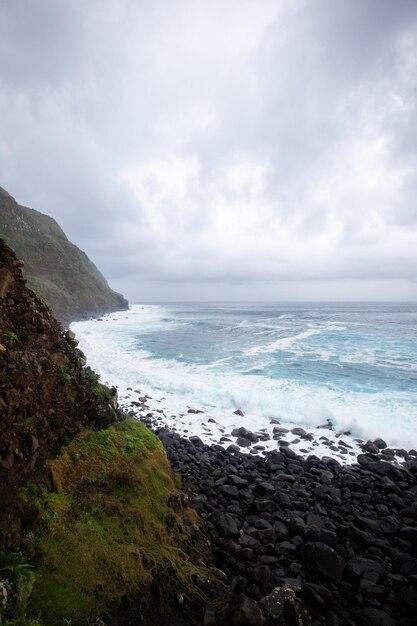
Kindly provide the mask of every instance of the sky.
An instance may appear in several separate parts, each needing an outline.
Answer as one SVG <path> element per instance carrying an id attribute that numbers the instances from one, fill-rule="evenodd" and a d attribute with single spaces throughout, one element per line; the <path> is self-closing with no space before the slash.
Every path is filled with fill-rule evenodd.
<path id="1" fill-rule="evenodd" d="M 417 1 L 409 0 L 88 0 L 0 0 L 0 183 L 18 202 L 54 217 L 70 239 L 88 254 L 113 286 L 132 301 L 233 300 L 247 301 L 360 300 L 417 300 Z"/>

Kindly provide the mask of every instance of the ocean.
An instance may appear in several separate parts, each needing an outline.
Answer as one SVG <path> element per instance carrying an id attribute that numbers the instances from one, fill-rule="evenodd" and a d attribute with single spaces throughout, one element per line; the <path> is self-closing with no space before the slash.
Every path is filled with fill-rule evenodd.
<path id="1" fill-rule="evenodd" d="M 131 305 L 130 310 L 109 314 L 99 319 L 76 322 L 71 325 L 91 366 L 105 382 L 118 387 L 119 396 L 127 408 L 140 395 L 150 395 L 143 412 L 154 411 L 168 425 L 187 435 L 197 434 L 208 442 L 217 442 L 223 437 L 225 446 L 235 439 L 229 435 L 232 428 L 241 426 L 270 433 L 272 418 L 286 428 L 301 427 L 311 432 L 318 438 L 329 434 L 317 428 L 330 420 L 346 441 L 349 436 L 351 456 L 358 452 L 354 439 L 382 437 L 389 446 L 408 449 L 417 447 L 417 304 L 347 304 L 333 303 L 293 304 L 187 303 L 182 304 Z M 294 443 L 307 452 L 313 449 L 302 441 Z M 317 453 L 328 453 L 328 447 L 324 450 L 316 443 Z M 278 446 L 273 439 L 265 447 Z M 190 413 L 190 408 L 203 413 Z M 239 408 L 243 416 L 234 413 Z"/>

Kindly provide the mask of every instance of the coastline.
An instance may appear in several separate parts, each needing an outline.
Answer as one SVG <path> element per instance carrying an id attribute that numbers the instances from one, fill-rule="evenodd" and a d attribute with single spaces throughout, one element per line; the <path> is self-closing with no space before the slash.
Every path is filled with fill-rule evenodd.
<path id="1" fill-rule="evenodd" d="M 93 311 L 78 311 L 66 313 L 62 315 L 57 314 L 56 317 L 63 327 L 66 330 L 70 329 L 71 324 L 84 321 L 93 320 L 99 320 L 105 315 L 129 310 L 129 303 L 126 307 L 108 308 L 99 308 Z"/>
<path id="2" fill-rule="evenodd" d="M 374 454 L 380 459 L 398 465 L 417 457 L 417 451 L 388 446 L 386 442 L 380 437 L 370 440 L 360 439 L 348 431 L 336 431 L 330 421 L 313 428 L 303 428 L 298 425 L 286 423 L 274 418 L 270 419 L 266 427 L 253 431 L 243 425 L 245 416 L 239 408 L 230 414 L 229 421 L 225 423 L 213 418 L 216 412 L 208 413 L 203 409 L 186 406 L 181 413 L 168 415 L 163 404 L 164 397 L 154 399 L 144 391 L 127 388 L 122 390 L 119 400 L 121 408 L 126 412 L 146 421 L 154 430 L 164 428 L 176 433 L 186 439 L 196 435 L 207 445 L 219 445 L 231 452 L 246 452 L 251 455 L 266 458 L 268 454 L 285 446 L 304 459 L 311 455 L 332 458 L 342 464 L 351 464 L 356 462 L 359 455 L 366 453 Z"/>
<path id="3" fill-rule="evenodd" d="M 261 433 L 238 429 L 243 416 L 238 408 L 233 415 L 236 431 L 229 441 L 207 443 L 192 432 L 179 432 L 179 416 L 165 416 L 161 399 L 148 396 L 144 390 L 130 388 L 120 399 L 120 408 L 144 423 L 158 435 L 164 445 L 173 470 L 179 475 L 190 502 L 201 518 L 197 532 L 203 529 L 213 550 L 216 566 L 224 575 L 230 600 L 227 607 L 207 605 L 204 620 L 206 626 L 225 624 L 243 625 L 352 626 L 414 626 L 417 607 L 417 452 L 397 450 L 388 454 L 383 441 L 358 443 L 358 454 L 344 454 L 338 459 L 312 453 L 301 456 L 294 450 L 299 444 L 282 445 L 290 436 L 314 447 L 308 431 L 298 427 L 298 432 L 283 432 L 278 420 L 271 420 L 272 438 L 262 442 Z M 207 429 L 206 436 L 211 437 L 216 424 L 200 409 L 190 406 L 183 415 L 183 428 L 188 420 L 200 419 Z M 336 435 L 347 445 L 349 434 L 335 433 L 325 423 L 320 430 L 329 440 Z M 268 442 L 272 448 L 263 450 L 254 448 Z M 236 445 L 238 439 L 244 440 L 249 445 Z M 230 601 L 234 608 L 230 618 Z"/>

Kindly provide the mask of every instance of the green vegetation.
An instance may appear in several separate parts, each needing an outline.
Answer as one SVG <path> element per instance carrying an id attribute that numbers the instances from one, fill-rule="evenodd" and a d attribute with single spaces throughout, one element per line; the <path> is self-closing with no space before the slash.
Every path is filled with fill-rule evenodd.
<path id="1" fill-rule="evenodd" d="M 104 611 L 118 606 L 122 596 L 140 591 L 145 606 L 149 587 L 156 576 L 168 576 L 180 582 L 185 594 L 199 593 L 193 581 L 195 573 L 207 573 L 189 562 L 181 547 L 188 537 L 181 515 L 174 513 L 168 502 L 178 499 L 178 486 L 171 472 L 161 442 L 143 424 L 128 418 L 102 431 L 82 433 L 64 450 L 60 457 L 50 463 L 55 489 L 53 494 L 33 483 L 22 496 L 43 511 L 38 543 L 40 558 L 37 577 L 30 601 L 31 613 L 49 625 L 62 625 L 63 618 L 70 620 L 73 626 L 84 625 Z"/>
<path id="2" fill-rule="evenodd" d="M 65 367 L 66 366 L 61 366 L 61 373 L 63 382 L 67 384 L 71 382 L 72 378 L 71 373 L 69 373 Z"/>
<path id="3" fill-rule="evenodd" d="M 85 367 L 82 371 L 83 380 L 90 383 L 92 392 L 94 396 L 98 403 L 103 404 L 108 403 L 111 399 L 113 395 L 113 391 L 108 387 L 100 382 L 100 376 L 93 371 L 90 367 Z"/>
<path id="4" fill-rule="evenodd" d="M 9 579 L 17 584 L 22 583 L 29 583 L 34 581 L 34 576 L 33 567 L 21 553 L 6 553 L 0 552 L 0 580 Z"/>
<path id="5" fill-rule="evenodd" d="M 8 580 L 14 585 L 15 593 L 13 610 L 15 619 L 6 623 L 24 626 L 26 625 L 25 612 L 28 599 L 31 593 L 36 576 L 32 566 L 22 554 L 18 553 L 6 553 L 0 552 L 0 581 Z"/>
<path id="6" fill-rule="evenodd" d="M 110 388 L 109 388 L 105 385 L 101 383 L 97 383 L 97 384 L 93 386 L 92 390 L 94 395 L 96 399 L 100 404 L 108 402 L 111 398 L 112 396 L 112 392 Z"/>
<path id="7" fill-rule="evenodd" d="M 3 336 L 5 339 L 10 341 L 13 343 L 17 343 L 19 340 L 18 336 L 13 332 L 9 330 L 6 329 L 1 331 Z"/>

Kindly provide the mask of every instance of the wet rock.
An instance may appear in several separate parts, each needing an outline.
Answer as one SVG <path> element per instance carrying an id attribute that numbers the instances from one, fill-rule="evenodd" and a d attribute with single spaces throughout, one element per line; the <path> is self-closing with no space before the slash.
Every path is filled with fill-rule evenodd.
<path id="1" fill-rule="evenodd" d="M 236 441 L 236 445 L 240 447 L 249 447 L 252 445 L 252 441 L 246 438 L 242 437 L 237 437 Z"/>
<path id="2" fill-rule="evenodd" d="M 376 438 L 372 443 L 380 450 L 381 450 L 387 447 L 387 446 L 386 442 L 382 439 L 380 438 Z"/>
<path id="3" fill-rule="evenodd" d="M 240 428 L 233 429 L 231 433 L 232 436 L 248 440 L 252 443 L 258 443 L 259 439 L 259 437 L 254 433 L 244 427 L 240 427 Z"/>
<path id="4" fill-rule="evenodd" d="M 364 452 L 368 452 L 374 454 L 378 454 L 379 452 L 379 448 L 375 443 L 371 441 L 368 441 L 363 445 L 361 447 Z"/>

